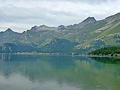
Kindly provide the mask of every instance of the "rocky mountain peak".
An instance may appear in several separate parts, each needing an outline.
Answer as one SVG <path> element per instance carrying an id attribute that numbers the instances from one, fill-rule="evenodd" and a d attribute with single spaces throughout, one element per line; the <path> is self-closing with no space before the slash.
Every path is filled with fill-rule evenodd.
<path id="1" fill-rule="evenodd" d="M 41 25 L 39 26 L 35 26 L 31 28 L 31 30 L 36 32 L 41 31 L 46 31 L 53 30 L 57 30 L 57 27 L 50 27 L 45 25 Z"/>
<path id="2" fill-rule="evenodd" d="M 85 26 L 89 24 L 95 23 L 96 21 L 97 20 L 93 17 L 89 17 L 83 21 L 77 25 L 79 25 L 79 27 L 83 28 Z"/>
<path id="3" fill-rule="evenodd" d="M 96 19 L 93 17 L 89 17 L 82 22 L 83 23 L 88 24 L 96 22 Z"/>
<path id="4" fill-rule="evenodd" d="M 58 30 L 63 30 L 67 28 L 63 25 L 59 25 L 61 26 L 58 26 Z"/>
<path id="5" fill-rule="evenodd" d="M 8 28 L 5 32 L 14 32 L 12 29 Z"/>
<path id="6" fill-rule="evenodd" d="M 91 24 L 96 22 L 96 19 L 93 17 L 88 17 L 88 18 L 81 22 L 82 23 L 71 25 L 73 26 L 67 26 L 70 28 L 74 28 L 72 27 L 80 29 L 85 27 L 86 25 Z"/>
<path id="7" fill-rule="evenodd" d="M 36 30 L 38 26 L 35 26 L 30 29 L 32 30 Z"/>
<path id="8" fill-rule="evenodd" d="M 38 27 L 43 28 L 47 28 L 49 27 L 45 25 L 41 25 Z"/>

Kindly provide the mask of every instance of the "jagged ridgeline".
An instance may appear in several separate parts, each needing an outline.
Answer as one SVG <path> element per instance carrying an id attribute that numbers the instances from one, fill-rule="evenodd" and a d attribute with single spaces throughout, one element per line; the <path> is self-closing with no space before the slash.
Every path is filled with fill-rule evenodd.
<path id="1" fill-rule="evenodd" d="M 77 24 L 67 26 L 61 25 L 57 27 L 50 27 L 45 25 L 37 26 L 32 27 L 30 30 L 25 31 L 22 33 L 18 33 L 11 30 L 10 28 L 8 29 L 4 32 L 0 32 L 0 52 L 12 53 L 21 52 L 33 52 L 52 53 L 70 53 L 79 54 L 84 53 L 84 54 L 89 52 L 92 50 L 98 49 L 102 47 L 111 46 L 119 46 L 120 44 L 120 13 L 113 15 L 102 20 L 97 21 L 94 17 L 89 17 L 82 22 Z"/>

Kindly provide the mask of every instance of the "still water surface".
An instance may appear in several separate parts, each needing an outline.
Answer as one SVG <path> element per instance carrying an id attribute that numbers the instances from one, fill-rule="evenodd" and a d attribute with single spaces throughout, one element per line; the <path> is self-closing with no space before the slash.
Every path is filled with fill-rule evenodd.
<path id="1" fill-rule="evenodd" d="M 62 56 L 41 56 L 31 55 L 33 56 L 27 55 L 7 55 L 3 54 L 5 55 L 0 55 L 0 90 L 120 90 L 120 63 L 119 59 L 115 58 L 94 58 L 82 57 Z"/>

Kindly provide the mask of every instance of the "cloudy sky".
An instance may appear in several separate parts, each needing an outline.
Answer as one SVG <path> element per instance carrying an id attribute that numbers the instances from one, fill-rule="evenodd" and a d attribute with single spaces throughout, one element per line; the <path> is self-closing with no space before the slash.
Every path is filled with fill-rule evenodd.
<path id="1" fill-rule="evenodd" d="M 106 17 L 116 13 L 120 12 L 120 0 L 0 0 L 0 31 L 4 30 L 8 28 L 12 28 L 15 31 L 20 32 L 30 29 L 32 26 L 37 25 L 41 25 L 43 24 L 51 26 L 57 26 L 62 24 L 67 25 L 78 23 L 90 16 L 92 16 L 96 18 L 98 20 L 103 19 Z"/>

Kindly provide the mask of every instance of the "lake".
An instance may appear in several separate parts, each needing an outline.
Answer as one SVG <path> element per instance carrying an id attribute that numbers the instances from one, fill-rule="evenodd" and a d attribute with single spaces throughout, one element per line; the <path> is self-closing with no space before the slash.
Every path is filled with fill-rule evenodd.
<path id="1" fill-rule="evenodd" d="M 120 90 L 120 63 L 119 58 L 101 58 L 99 57 L 95 58 L 82 57 L 78 56 L 74 57 L 70 56 L 49 56 L 29 55 L 17 55 L 5 54 L 1 54 L 0 57 L 0 90 Z"/>

